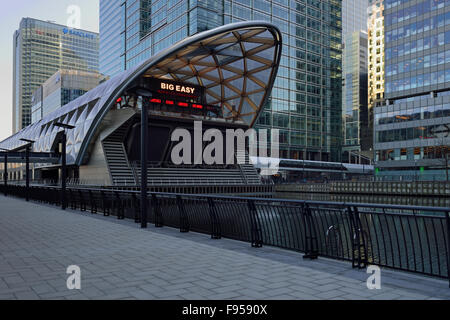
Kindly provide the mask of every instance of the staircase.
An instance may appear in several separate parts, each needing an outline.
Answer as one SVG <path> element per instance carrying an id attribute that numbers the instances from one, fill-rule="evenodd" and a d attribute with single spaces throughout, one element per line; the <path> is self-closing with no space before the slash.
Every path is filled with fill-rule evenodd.
<path id="1" fill-rule="evenodd" d="M 236 159 L 246 184 L 251 185 L 258 184 L 262 184 L 261 178 L 256 169 L 250 161 L 248 152 L 244 150 L 243 154 L 237 151 L 236 152 Z"/>
<path id="2" fill-rule="evenodd" d="M 241 171 L 237 168 L 193 168 L 173 167 L 169 168 L 155 167 L 147 167 L 147 175 L 148 185 L 243 185 L 246 183 L 242 178 Z M 139 164 L 133 164 L 136 175 L 139 180 L 141 177 L 141 168 Z"/>
<path id="3" fill-rule="evenodd" d="M 102 142 L 103 148 L 113 185 L 136 185 L 135 177 L 129 164 L 123 142 L 126 133 L 129 127 L 131 120 L 131 118 L 122 125 L 106 138 Z"/>
<path id="4" fill-rule="evenodd" d="M 176 166 L 168 164 L 155 166 L 149 162 L 147 170 L 147 180 L 149 186 L 160 185 L 262 185 L 261 179 L 253 165 L 249 160 L 248 152 L 244 152 L 243 159 L 244 163 L 231 166 L 220 165 L 212 166 Z M 126 134 L 131 124 L 133 118 L 131 118 L 102 141 L 103 148 L 113 185 L 126 186 L 134 186 L 141 180 L 141 167 L 139 162 L 129 163 L 123 142 Z"/>

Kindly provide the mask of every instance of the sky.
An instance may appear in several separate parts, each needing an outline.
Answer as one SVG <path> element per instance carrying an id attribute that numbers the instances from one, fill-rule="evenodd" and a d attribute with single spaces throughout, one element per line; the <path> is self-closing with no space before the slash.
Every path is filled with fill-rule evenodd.
<path id="1" fill-rule="evenodd" d="M 81 29 L 98 32 L 99 28 L 99 0 L 13 0 L 11 1 L 2 1 L 2 10 L 0 10 L 0 96 L 2 97 L 0 105 L 0 141 L 6 138 L 12 134 L 12 82 L 13 74 L 12 70 L 13 58 L 13 37 L 14 31 L 18 29 L 20 22 L 23 17 L 27 17 L 34 18 L 46 21 L 49 20 L 61 24 L 66 25 L 71 15 L 67 12 L 68 7 L 75 5 L 80 8 L 81 17 Z"/>

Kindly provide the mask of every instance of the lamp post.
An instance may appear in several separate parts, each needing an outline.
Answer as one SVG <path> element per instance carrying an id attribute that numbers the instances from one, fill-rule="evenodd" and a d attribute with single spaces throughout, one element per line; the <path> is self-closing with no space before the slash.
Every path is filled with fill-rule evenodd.
<path id="1" fill-rule="evenodd" d="M 417 184 L 418 177 L 417 179 L 417 161 L 418 160 L 414 159 L 414 179 Z"/>
<path id="2" fill-rule="evenodd" d="M 445 154 L 445 160 L 446 176 L 446 180 L 448 183 L 449 179 L 449 175 L 448 162 L 448 149 L 446 149 Z"/>
<path id="3" fill-rule="evenodd" d="M 76 127 L 74 126 L 58 122 L 54 124 L 57 127 L 63 128 L 63 133 L 61 141 L 62 147 L 61 154 L 61 164 L 61 205 L 63 211 L 67 208 L 66 199 L 66 177 L 67 173 L 66 156 L 66 151 L 67 135 L 65 129 L 72 129 Z"/>
<path id="4" fill-rule="evenodd" d="M 8 149 L 0 148 L 0 150 L 4 151 L 4 186 L 5 187 L 4 191 L 4 195 L 7 196 L 7 186 L 8 174 L 7 170 L 8 162 L 8 154 L 9 150 Z"/>
<path id="5" fill-rule="evenodd" d="M 447 145 L 446 145 L 444 137 L 443 137 L 439 139 L 439 148 L 442 149 L 443 163 L 444 161 L 446 176 L 445 181 L 449 182 L 449 169 L 448 165 L 449 161 L 448 157 L 449 149 L 450 149 L 447 143 Z"/>
<path id="6" fill-rule="evenodd" d="M 148 206 L 147 197 L 147 164 L 148 156 L 147 152 L 148 128 L 148 98 L 142 97 L 141 124 L 141 211 L 141 228 L 147 228 L 147 204 Z"/>
<path id="7" fill-rule="evenodd" d="M 36 141 L 23 138 L 19 139 L 24 142 L 27 142 L 27 145 L 25 146 L 26 154 L 26 195 L 26 201 L 29 201 L 29 185 L 30 181 L 29 166 L 29 161 L 30 151 L 32 144 Z"/>
<path id="8" fill-rule="evenodd" d="M 146 89 L 142 88 L 136 89 L 136 94 L 140 96 L 142 101 L 141 108 L 141 202 L 140 200 L 141 208 L 141 228 L 147 228 L 147 212 L 148 208 L 147 193 L 147 172 L 148 150 L 147 146 L 148 142 L 148 107 L 150 103 L 150 98 L 152 97 L 152 93 Z"/>

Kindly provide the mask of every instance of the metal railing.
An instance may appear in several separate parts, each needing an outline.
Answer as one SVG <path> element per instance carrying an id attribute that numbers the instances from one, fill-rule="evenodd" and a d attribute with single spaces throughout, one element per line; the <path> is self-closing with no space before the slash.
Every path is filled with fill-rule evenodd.
<path id="1" fill-rule="evenodd" d="M 327 257 L 342 260 L 351 261 L 353 267 L 363 268 L 370 264 L 444 278 L 450 279 L 450 208 L 330 202 L 208 195 L 164 193 L 149 192 L 149 204 L 148 221 L 158 227 L 167 226 L 178 228 L 183 232 L 194 231 L 209 234 L 215 239 L 224 237 L 249 242 L 255 247 L 269 245 L 305 253 L 306 258 Z M 130 191 L 95 188 L 69 188 L 66 195 L 72 209 L 89 210 L 93 213 L 101 212 L 105 215 L 116 215 L 119 219 L 130 218 L 140 223 L 140 212 L 139 191 Z M 29 197 L 34 200 L 54 204 L 60 204 L 60 188 L 52 187 L 32 186 L 29 191 Z M 0 191 L 23 198 L 26 188 L 19 185 L 0 185 Z"/>
<path id="2" fill-rule="evenodd" d="M 198 178 L 194 179 L 190 178 L 176 178 L 171 177 L 167 178 L 148 178 L 147 183 L 148 186 L 174 185 L 180 186 L 191 185 L 189 186 L 202 185 L 212 186 L 217 185 L 260 185 L 263 183 L 247 183 L 241 179 L 235 178 Z M 113 186 L 137 186 L 136 183 L 131 183 L 126 179 L 119 179 L 115 178 L 117 179 L 113 179 Z M 96 185 L 103 185 L 100 183 L 96 183 Z M 83 184 L 86 185 L 86 183 Z"/>

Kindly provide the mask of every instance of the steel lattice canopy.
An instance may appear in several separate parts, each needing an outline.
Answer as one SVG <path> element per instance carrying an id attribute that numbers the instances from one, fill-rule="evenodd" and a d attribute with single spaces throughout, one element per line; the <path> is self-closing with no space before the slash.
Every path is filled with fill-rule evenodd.
<path id="1" fill-rule="evenodd" d="M 141 64 L 114 77 L 105 82 L 38 121 L 23 129 L 0 143 L 0 148 L 13 149 L 24 145 L 20 138 L 32 139 L 36 141 L 33 145 L 33 152 L 50 152 L 61 129 L 54 124 L 61 123 L 74 126 L 73 130 L 67 130 L 67 163 L 81 165 L 85 159 L 88 147 L 107 113 L 132 83 L 138 79 L 148 77 L 173 80 L 185 83 L 206 87 L 206 104 L 221 106 L 224 117 L 223 121 L 238 121 L 250 127 L 254 124 L 271 91 L 276 75 L 281 57 L 282 40 L 281 33 L 277 27 L 270 23 L 261 21 L 231 23 L 187 38 L 160 52 Z"/>

